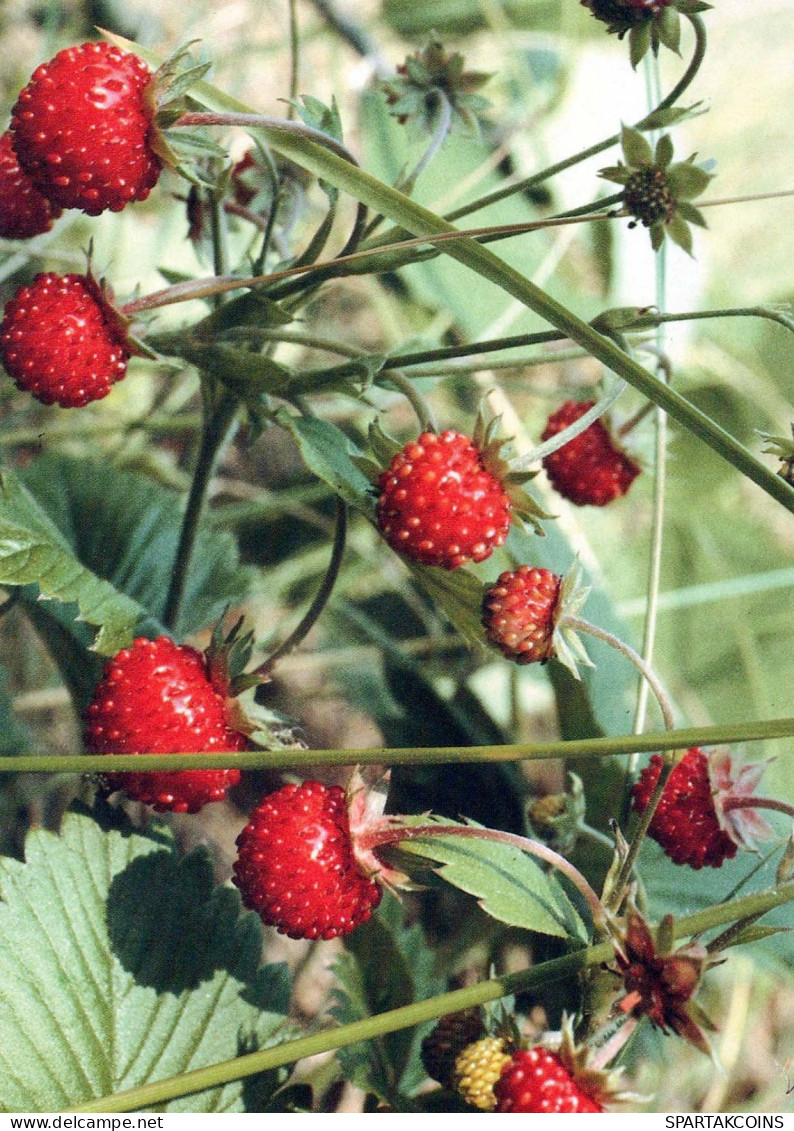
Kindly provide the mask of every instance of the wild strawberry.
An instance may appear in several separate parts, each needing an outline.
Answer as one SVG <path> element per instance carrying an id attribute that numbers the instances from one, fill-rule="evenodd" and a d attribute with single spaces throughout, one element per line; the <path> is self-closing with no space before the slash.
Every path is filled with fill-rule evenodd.
<path id="1" fill-rule="evenodd" d="M 771 831 L 767 823 L 748 803 L 763 771 L 763 764 L 746 764 L 733 776 L 730 753 L 726 750 L 714 751 L 710 758 L 698 747 L 689 749 L 670 774 L 648 829 L 648 834 L 659 843 L 667 855 L 677 864 L 686 864 L 696 869 L 706 866 L 716 868 L 735 856 L 738 847 L 754 847 L 755 841 L 767 838 Z M 632 789 L 633 807 L 638 812 L 643 812 L 658 781 L 662 768 L 662 757 L 655 754 Z M 755 799 L 760 806 L 764 799 Z"/>
<path id="2" fill-rule="evenodd" d="M 521 564 L 515 571 L 504 571 L 495 583 L 485 588 L 482 606 L 482 622 L 487 640 L 501 651 L 504 656 L 518 664 L 543 663 L 553 657 L 566 666 L 578 679 L 577 660 L 589 664 L 588 656 L 578 635 L 575 620 L 590 591 L 581 584 L 580 568 L 576 564 L 564 578 L 544 569 Z"/>
<path id="3" fill-rule="evenodd" d="M 27 239 L 50 230 L 54 222 L 61 214 L 61 209 L 54 205 L 38 191 L 31 179 L 20 167 L 12 144 L 10 132 L 6 131 L 0 137 L 0 237 L 8 239 Z"/>
<path id="4" fill-rule="evenodd" d="M 163 637 L 153 640 L 140 637 L 110 660 L 86 713 L 85 745 L 89 752 L 104 754 L 163 754 L 245 750 L 248 744 L 247 736 L 229 725 L 230 707 L 227 701 L 228 688 L 213 679 L 206 657 L 195 649 Z M 227 789 L 239 782 L 239 770 L 210 769 L 206 770 L 118 772 L 103 776 L 109 790 L 123 790 L 129 797 L 153 806 L 157 811 L 195 812 L 207 803 L 224 799 Z"/>
<path id="5" fill-rule="evenodd" d="M 120 316 L 105 297 L 100 287 L 90 275 L 41 273 L 27 286 L 20 288 L 6 305 L 4 318 L 0 328 L 0 356 L 7 371 L 21 389 L 28 391 L 44 404 L 57 403 L 63 407 L 80 407 L 106 396 L 114 383 L 125 376 L 131 350 Z"/>
<path id="6" fill-rule="evenodd" d="M 329 939 L 346 934 L 369 919 L 381 900 L 382 889 L 361 866 L 351 830 L 347 795 L 341 787 L 328 787 L 312 780 L 299 785 L 289 784 L 264 799 L 237 840 L 239 852 L 234 867 L 233 881 L 240 890 L 245 906 L 258 913 L 264 922 L 292 938 Z"/>
<path id="7" fill-rule="evenodd" d="M 620 446 L 600 418 L 572 440 L 543 459 L 543 465 L 552 484 L 561 495 L 576 505 L 604 506 L 626 493 L 641 469 Z M 542 440 L 548 440 L 578 420 L 594 405 L 594 401 L 578 402 L 568 401 L 550 417 L 542 434 Z"/>
<path id="8" fill-rule="evenodd" d="M 483 1111 L 493 1111 L 496 1103 L 494 1092 L 494 1086 L 505 1066 L 509 1063 L 511 1058 L 507 1043 L 502 1037 L 486 1036 L 463 1049 L 455 1060 L 453 1079 L 455 1088 L 469 1105 Z"/>
<path id="9" fill-rule="evenodd" d="M 145 97 L 153 76 L 140 57 L 103 42 L 92 42 L 61 50 L 52 60 L 38 67 L 12 109 L 11 132 L 19 162 L 40 190 L 56 206 L 81 209 L 92 216 L 107 210 L 118 211 L 130 202 L 145 200 L 158 180 L 162 164 L 152 144 L 153 103 Z"/>
<path id="10" fill-rule="evenodd" d="M 486 465 L 482 451 L 466 436 L 451 429 L 441 433 L 425 432 L 395 455 L 389 468 L 380 475 L 377 514 L 379 527 L 390 546 L 405 557 L 417 562 L 453 570 L 470 561 L 481 562 L 506 540 L 511 520 L 511 501 L 501 482 Z"/>
<path id="11" fill-rule="evenodd" d="M 560 596 L 562 578 L 548 570 L 522 565 L 516 570 L 502 572 L 495 584 L 486 589 L 483 604 L 483 621 L 487 639 L 509 658 L 520 664 L 526 664 L 538 661 L 544 664 L 555 652 L 554 628 L 561 609 Z"/>
<path id="12" fill-rule="evenodd" d="M 558 1054 L 542 1046 L 536 1046 L 529 1049 L 519 1050 L 505 1066 L 494 1086 L 496 1105 L 495 1110 L 499 1113 L 522 1113 L 545 1114 L 568 1113 L 602 1113 L 604 1109 L 577 1081 Z"/>

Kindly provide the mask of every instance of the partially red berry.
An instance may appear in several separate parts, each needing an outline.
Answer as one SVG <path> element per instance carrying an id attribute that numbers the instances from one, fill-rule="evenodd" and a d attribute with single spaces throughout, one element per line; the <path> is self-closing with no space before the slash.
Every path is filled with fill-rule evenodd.
<path id="1" fill-rule="evenodd" d="M 504 1068 L 494 1087 L 497 1113 L 522 1113 L 545 1114 L 568 1113 L 601 1113 L 605 1109 L 584 1089 L 567 1068 L 558 1054 L 542 1046 L 537 1046 L 516 1052 Z"/>
<path id="2" fill-rule="evenodd" d="M 4 318 L 0 328 L 0 356 L 7 371 L 20 388 L 29 392 L 44 404 L 57 403 L 63 407 L 80 407 L 106 396 L 114 384 L 125 376 L 130 352 L 126 337 L 115 314 L 92 277 L 74 274 L 62 276 L 52 273 L 41 273 L 27 286 L 20 288 L 6 305 Z"/>
<path id="3" fill-rule="evenodd" d="M 240 890 L 245 906 L 257 912 L 264 922 L 292 938 L 329 939 L 346 934 L 369 919 L 381 900 L 382 888 L 359 866 L 351 834 L 347 795 L 341 787 L 327 787 L 312 780 L 299 785 L 290 784 L 265 798 L 236 842 L 239 850 L 232 880 Z"/>
<path id="4" fill-rule="evenodd" d="M 12 144 L 10 132 L 6 131 L 0 137 L 0 237 L 7 239 L 27 239 L 50 230 L 54 222 L 61 214 L 61 210 L 40 193 L 27 173 L 21 169 Z"/>
<path id="5" fill-rule="evenodd" d="M 686 864 L 696 869 L 706 866 L 717 868 L 736 854 L 738 845 L 721 826 L 714 803 L 712 780 L 709 773 L 707 757 L 699 747 L 689 749 L 672 771 L 648 829 L 648 834 L 659 843 L 669 857 L 677 864 Z M 638 812 L 644 811 L 661 773 L 663 761 L 660 755 L 654 754 L 632 789 L 633 807 Z"/>
<path id="6" fill-rule="evenodd" d="M 507 657 L 520 664 L 538 662 L 545 663 L 555 652 L 554 632 L 559 609 L 562 578 L 548 570 L 522 565 L 516 570 L 503 572 L 495 583 L 485 590 L 482 619 L 487 639 Z"/>
<path id="7" fill-rule="evenodd" d="M 165 636 L 154 640 L 138 637 L 130 647 L 119 652 L 108 664 L 86 713 L 85 746 L 90 753 L 145 754 L 190 753 L 245 750 L 249 742 L 245 735 L 231 728 L 227 721 L 226 689 L 213 686 L 205 656 L 192 647 L 177 644 Z M 118 772 L 103 776 L 109 790 L 123 790 L 131 798 L 148 804 L 160 811 L 195 812 L 207 803 L 224 799 L 227 789 L 239 781 L 239 770 L 210 769 L 206 770 Z"/>
<path id="8" fill-rule="evenodd" d="M 11 124 L 12 138 L 19 162 L 40 190 L 56 206 L 81 209 L 92 216 L 107 210 L 118 211 L 130 202 L 145 200 L 158 180 L 162 165 L 152 145 L 153 108 L 144 96 L 153 74 L 140 58 L 104 42 L 93 42 L 61 50 L 52 60 L 38 67 L 13 108 Z"/>
<path id="9" fill-rule="evenodd" d="M 543 465 L 552 484 L 561 495 L 576 505 L 604 506 L 626 493 L 641 470 L 639 465 L 622 449 L 600 418 L 572 440 L 543 459 Z M 594 405 L 594 401 L 582 402 L 568 401 L 550 417 L 542 434 L 542 440 L 548 440 L 575 422 Z"/>
<path id="10" fill-rule="evenodd" d="M 469 437 L 448 429 L 441 433 L 425 432 L 395 455 L 390 466 L 380 477 L 377 516 L 380 529 L 390 546 L 405 557 L 417 562 L 453 570 L 470 561 L 481 562 L 506 540 L 511 520 L 511 502 L 499 479 L 486 467 L 482 454 Z"/>

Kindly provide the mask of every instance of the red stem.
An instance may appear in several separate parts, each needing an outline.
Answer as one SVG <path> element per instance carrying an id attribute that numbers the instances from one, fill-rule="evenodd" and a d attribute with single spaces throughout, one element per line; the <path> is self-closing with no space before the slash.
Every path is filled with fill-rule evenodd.
<path id="1" fill-rule="evenodd" d="M 720 803 L 724 812 L 734 809 L 756 808 L 774 810 L 794 818 L 794 806 L 776 799 L 751 796 L 744 797 L 727 797 Z"/>

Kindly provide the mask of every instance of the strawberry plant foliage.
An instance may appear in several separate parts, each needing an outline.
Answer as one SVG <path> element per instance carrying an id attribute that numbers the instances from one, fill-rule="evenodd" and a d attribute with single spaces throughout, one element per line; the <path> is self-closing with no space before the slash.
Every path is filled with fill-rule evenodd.
<path id="1" fill-rule="evenodd" d="M 333 966 L 337 984 L 331 1013 L 336 1022 L 342 1025 L 372 1017 L 388 1009 L 394 1009 L 442 992 L 446 988 L 445 981 L 435 972 L 433 955 L 419 925 L 406 925 L 404 911 L 398 900 L 387 894 L 374 916 L 346 940 L 344 952 Z M 388 1034 L 372 1042 L 362 1042 L 337 1051 L 337 1055 L 348 1078 L 359 1087 L 386 1103 L 393 1103 L 396 1097 L 412 1095 L 424 1079 L 419 1052 L 425 1028 L 418 1028 Z"/>
<path id="2" fill-rule="evenodd" d="M 39 829 L 28 836 L 25 861 L 0 859 L 0 1002 L 0 1043 L 4 1051 L 0 1074 L 0 1106 L 3 1111 L 58 1111 L 148 1080 L 185 1072 L 288 1037 L 289 978 L 283 966 L 260 967 L 261 932 L 255 916 L 241 913 L 237 894 L 213 886 L 211 863 L 202 849 L 180 859 L 168 830 L 154 825 L 144 834 L 108 812 L 77 809 L 65 818 L 60 837 Z M 245 1088 L 237 1082 L 172 1103 L 164 1110 L 217 1112 L 245 1110 Z"/>
<path id="3" fill-rule="evenodd" d="M 509 845 L 471 839 L 459 839 L 428 834 L 400 845 L 401 851 L 427 858 L 439 865 L 439 873 L 446 881 L 478 898 L 479 904 L 489 915 L 503 923 L 536 932 L 583 942 L 587 940 L 587 931 L 579 914 L 555 877 L 545 872 L 537 862 L 518 849 Z M 423 825 L 429 823 L 421 818 L 412 818 L 410 824 Z M 446 823 L 438 820 L 439 827 Z"/>

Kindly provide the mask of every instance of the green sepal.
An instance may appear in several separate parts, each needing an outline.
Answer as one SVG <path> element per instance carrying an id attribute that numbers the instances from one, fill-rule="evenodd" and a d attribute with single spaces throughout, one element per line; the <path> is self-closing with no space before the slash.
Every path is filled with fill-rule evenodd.
<path id="1" fill-rule="evenodd" d="M 652 45 L 652 33 L 650 21 L 631 27 L 628 36 L 631 66 L 635 70 Z"/>
<path id="2" fill-rule="evenodd" d="M 668 185 L 677 200 L 687 201 L 699 195 L 706 189 L 714 176 L 700 166 L 693 163 L 693 158 L 689 160 L 672 165 L 667 174 Z"/>
<path id="3" fill-rule="evenodd" d="M 672 219 L 666 226 L 666 233 L 675 243 L 691 256 L 693 253 L 693 241 L 691 231 L 687 223 L 680 215 L 676 215 Z"/>
<path id="4" fill-rule="evenodd" d="M 707 223 L 701 211 L 687 201 L 682 201 L 677 204 L 677 212 L 683 220 L 703 228 L 707 228 Z"/>
<path id="5" fill-rule="evenodd" d="M 680 44 L 681 32 L 679 10 L 673 5 L 669 5 L 653 20 L 653 30 L 656 50 L 656 44 L 660 43 L 675 53 L 680 55 Z"/>
<path id="6" fill-rule="evenodd" d="M 650 144 L 640 131 L 631 126 L 622 125 L 620 137 L 622 150 L 627 165 L 635 169 L 654 164 L 654 155 Z"/>
<path id="7" fill-rule="evenodd" d="M 666 169 L 670 166 L 674 153 L 672 140 L 669 134 L 663 134 L 659 139 L 656 145 L 654 158 L 654 162 L 659 168 Z"/>

